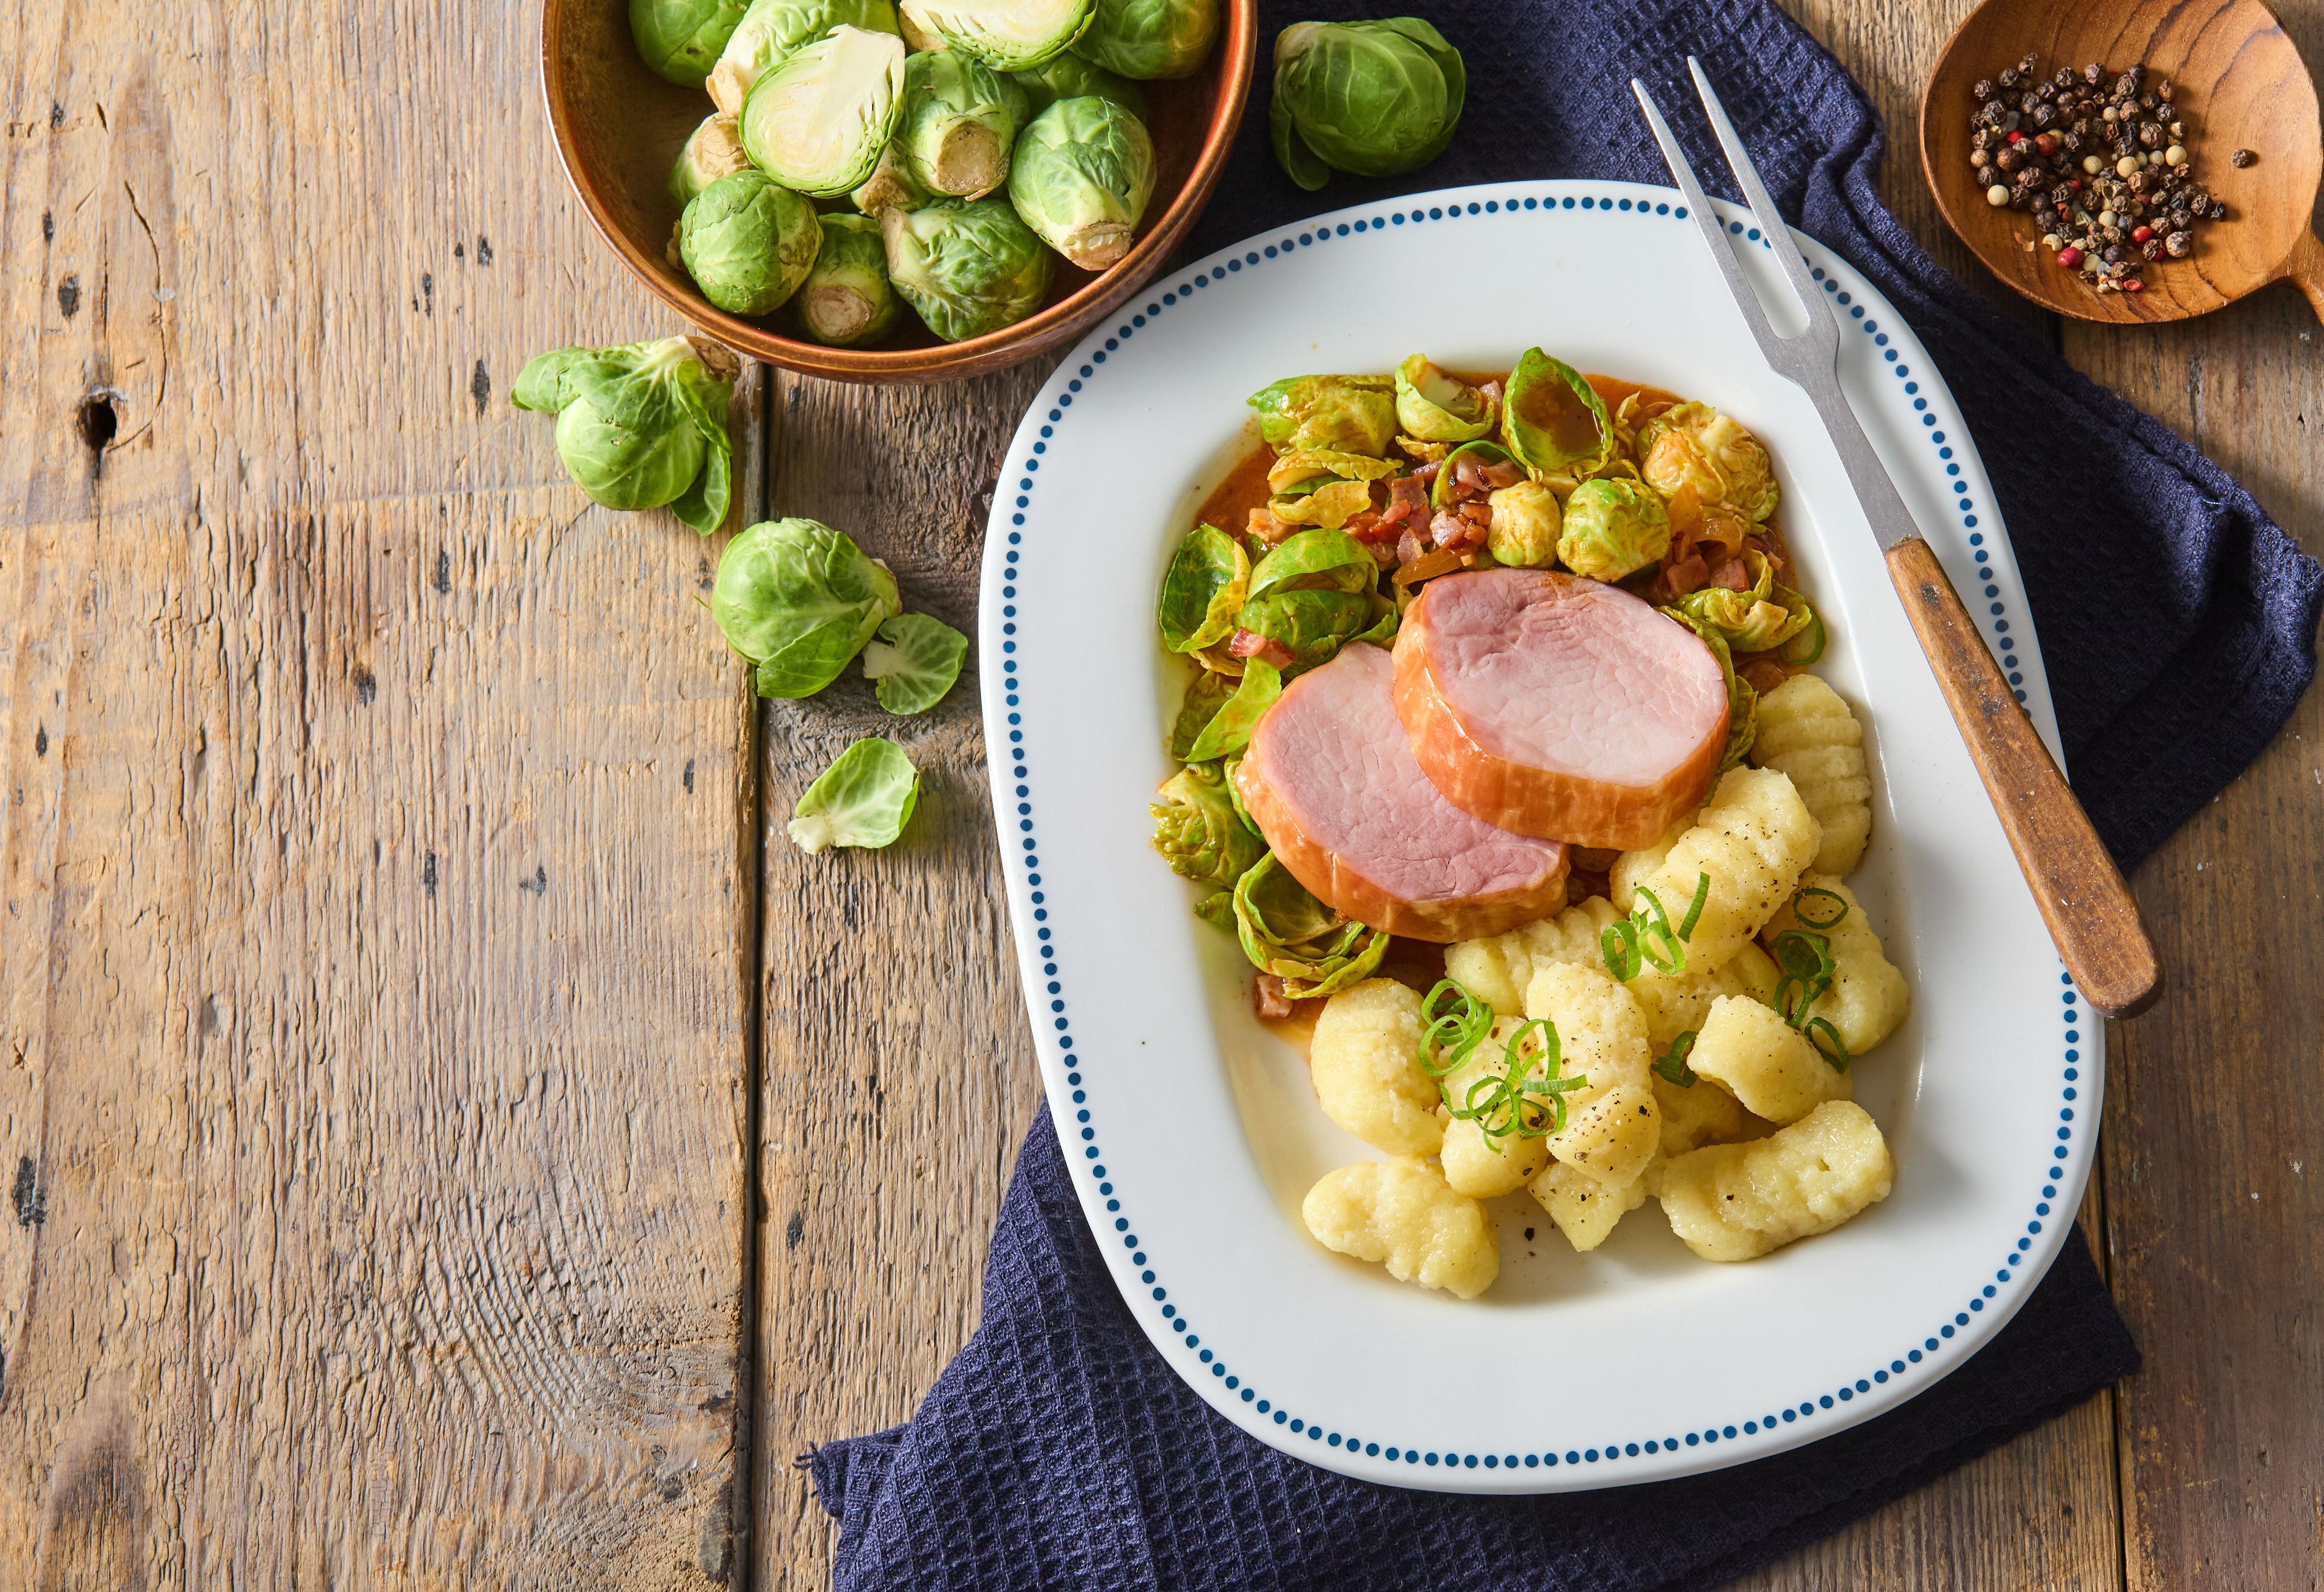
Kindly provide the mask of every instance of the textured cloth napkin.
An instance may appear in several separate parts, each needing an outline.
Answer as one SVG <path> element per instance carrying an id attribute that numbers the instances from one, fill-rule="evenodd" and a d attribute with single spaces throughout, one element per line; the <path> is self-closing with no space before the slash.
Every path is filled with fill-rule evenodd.
<path id="1" fill-rule="evenodd" d="M 1653 87 L 1713 189 L 1733 193 L 1684 74 L 1684 57 L 1701 57 L 1783 210 L 1864 271 L 1899 307 L 1944 373 L 1983 454 L 2028 588 L 2074 785 L 2120 860 L 2132 865 L 2235 777 L 2280 728 L 2313 675 L 2320 572 L 2223 472 L 2164 428 L 2080 376 L 1950 280 L 1878 204 L 1872 181 L 1885 142 L 1878 118 L 1837 62 L 1769 0 L 1441 0 L 1378 7 L 1262 2 L 1260 78 L 1226 178 L 1196 234 L 1196 255 L 1315 212 L 1431 188 L 1551 175 L 1669 181 L 1626 86 L 1634 74 Z M 807 1459 L 820 1502 L 842 1522 L 833 1575 L 837 1592 L 1006 1587 L 1535 1588 L 1625 1592 L 1713 1585 L 1828 1532 L 2060 1412 L 2135 1367 L 2137 1354 L 2082 1243 L 2072 1240 L 2014 1321 L 1970 1363 L 1898 1410 L 1792 1453 L 1677 1482 L 1533 1499 L 1466 1498 L 1354 1482 L 1275 1452 L 1218 1418 L 1170 1373 L 1120 1302 L 1078 1210 L 1046 1110 L 1023 1148 L 993 1241 L 980 1330 L 906 1427 L 820 1447 Z M 1461 131 L 1439 161 L 1394 180 L 1335 178 L 1322 194 L 1304 194 L 1276 169 L 1268 143 L 1266 50 L 1281 26 L 1304 17 L 1392 14 L 1422 10 L 1465 55 L 1470 91 Z"/>

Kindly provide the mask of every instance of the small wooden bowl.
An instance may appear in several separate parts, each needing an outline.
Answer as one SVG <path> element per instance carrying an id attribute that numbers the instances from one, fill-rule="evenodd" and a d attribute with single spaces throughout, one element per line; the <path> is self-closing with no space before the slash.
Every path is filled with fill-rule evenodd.
<path id="1" fill-rule="evenodd" d="M 1158 170 L 1154 197 L 1130 255 L 1103 273 L 1091 274 L 1058 259 L 1048 299 L 1037 313 L 999 332 L 952 345 L 936 340 L 908 310 L 899 316 L 899 329 L 875 348 L 833 348 L 785 335 L 779 315 L 764 322 L 733 317 L 709 304 L 663 253 L 678 215 L 666 188 L 669 170 L 686 137 L 713 108 L 704 92 L 665 81 L 644 66 L 629 34 L 626 0 L 545 0 L 542 22 L 543 91 L 564 170 L 598 231 L 643 285 L 711 336 L 760 361 L 809 373 L 865 382 L 916 382 L 966 377 L 1006 367 L 1081 336 L 1151 278 L 1191 226 L 1219 179 L 1247 104 L 1256 49 L 1258 0 L 1223 0 L 1222 33 L 1202 70 L 1185 80 L 1145 82 Z"/>
<path id="2" fill-rule="evenodd" d="M 2310 225 L 2324 160 L 2317 90 L 2292 41 L 2261 0 L 1987 0 L 1953 32 L 1924 92 L 1919 122 L 1923 170 L 1948 223 L 2001 281 L 2055 313 L 2098 322 L 2149 323 L 2180 319 L 2219 308 L 2277 280 L 2293 280 L 2324 318 L 2324 250 Z M 2197 179 L 2229 206 L 2227 218 L 2199 226 L 2192 255 L 2153 262 L 2140 293 L 2098 293 L 2039 244 L 2040 227 L 2028 214 L 1987 204 L 1969 158 L 1973 84 L 2015 64 L 2029 50 L 2041 56 L 2045 71 L 2098 60 L 2113 74 L 2144 62 L 2149 81 L 2170 78 L 2193 153 Z M 2255 151 L 2256 161 L 2238 170 L 2228 159 L 2239 147 Z"/>

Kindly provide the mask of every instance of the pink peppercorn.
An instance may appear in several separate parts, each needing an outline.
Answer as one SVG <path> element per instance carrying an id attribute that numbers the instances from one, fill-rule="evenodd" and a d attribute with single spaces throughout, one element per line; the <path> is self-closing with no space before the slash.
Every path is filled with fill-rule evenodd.
<path id="1" fill-rule="evenodd" d="M 2063 267 L 2071 268 L 2079 265 L 2084 257 L 2084 253 L 2080 248 L 2070 245 L 2060 250 L 2057 254 L 2057 262 Z"/>
<path id="2" fill-rule="evenodd" d="M 2144 288 L 2144 282 L 2138 278 L 2129 278 L 2123 281 L 2120 285 L 2123 291 L 2133 293 L 2142 291 Z"/>
<path id="3" fill-rule="evenodd" d="M 2153 236 L 2152 227 L 2143 225 L 2134 228 L 2131 235 L 2134 242 L 2144 244 Z"/>

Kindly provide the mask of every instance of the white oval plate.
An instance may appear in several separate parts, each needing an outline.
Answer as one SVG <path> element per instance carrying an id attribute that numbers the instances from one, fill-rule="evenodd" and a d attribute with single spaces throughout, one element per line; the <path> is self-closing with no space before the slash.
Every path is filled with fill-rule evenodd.
<path id="1" fill-rule="evenodd" d="M 1028 413 L 1008 455 L 986 540 L 981 622 L 988 744 L 1017 944 L 1049 1100 L 1084 1207 L 1129 1306 L 1173 1368 L 1244 1431 L 1316 1465 L 1391 1486 L 1527 1494 L 1641 1482 L 1718 1468 L 1808 1443 L 1906 1400 L 1957 1367 L 2015 1312 L 2068 1233 L 2093 1153 L 2102 1037 L 2062 972 L 1826 436 L 1804 396 L 1764 364 L 1673 191 L 1620 183 L 1547 181 L 1446 190 L 1284 227 L 1158 281 L 1066 360 Z M 1323 1249 L 1305 1231 L 1298 1205 L 1321 1173 L 1376 1155 L 1322 1117 L 1299 1055 L 1253 1019 L 1240 952 L 1189 913 L 1195 895 L 1149 851 L 1149 794 L 1170 769 L 1162 741 L 1184 668 L 1152 639 L 1158 576 L 1208 490 L 1250 445 L 1245 396 L 1283 375 L 1388 369 L 1416 350 L 1459 369 L 1504 366 L 1535 343 L 1571 363 L 1715 402 L 1768 444 L 1784 493 L 1781 520 L 1833 634 L 1822 674 L 1863 708 L 1877 789 L 1874 842 L 1854 882 L 1914 990 L 1912 1020 L 1861 1066 L 1857 1095 L 1886 1130 L 1898 1171 L 1891 1198 L 1840 1230 L 1741 1266 L 1695 1260 L 1649 1201 L 1595 1254 L 1576 1256 L 1524 1196 L 1499 1201 L 1504 1267 L 1482 1300 L 1464 1303 Z M 2053 748 L 2054 722 L 2015 562 L 1962 419 L 1913 333 L 1855 270 L 1802 236 L 1843 325 L 1842 380 L 1882 458 Z M 1766 247 L 1741 251 L 1767 287 L 1781 280 Z"/>

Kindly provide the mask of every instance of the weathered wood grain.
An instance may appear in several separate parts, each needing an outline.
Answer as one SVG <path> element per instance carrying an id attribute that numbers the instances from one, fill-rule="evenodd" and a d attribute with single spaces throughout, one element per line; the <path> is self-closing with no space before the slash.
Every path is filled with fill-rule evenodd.
<path id="1" fill-rule="evenodd" d="M 457 1 L 429 12 L 363 0 L 309 23 L 253 6 L 64 3 L 10 12 L 0 178 L 0 1588 L 708 1585 L 736 1572 L 750 978 L 735 952 L 754 886 L 736 846 L 755 780 L 751 715 L 718 640 L 692 605 L 706 551 L 667 517 L 606 514 L 561 481 L 544 419 L 511 413 L 503 393 L 525 355 L 565 340 L 665 331 L 555 193 L 524 10 Z"/>

